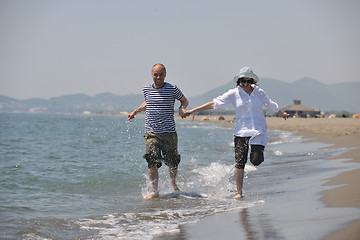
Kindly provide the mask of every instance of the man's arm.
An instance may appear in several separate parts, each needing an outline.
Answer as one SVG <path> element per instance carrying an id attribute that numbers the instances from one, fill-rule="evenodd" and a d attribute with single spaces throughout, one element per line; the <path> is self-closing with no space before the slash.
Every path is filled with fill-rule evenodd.
<path id="1" fill-rule="evenodd" d="M 181 103 L 181 104 L 179 108 L 179 114 L 183 119 L 185 116 L 185 110 L 186 108 L 189 104 L 189 102 L 185 96 L 183 94 L 183 97 L 179 100 Z"/>
<path id="2" fill-rule="evenodd" d="M 141 105 L 132 112 L 128 114 L 128 119 L 130 122 L 132 118 L 133 119 L 138 112 L 141 112 L 146 110 L 146 101 L 144 101 Z"/>

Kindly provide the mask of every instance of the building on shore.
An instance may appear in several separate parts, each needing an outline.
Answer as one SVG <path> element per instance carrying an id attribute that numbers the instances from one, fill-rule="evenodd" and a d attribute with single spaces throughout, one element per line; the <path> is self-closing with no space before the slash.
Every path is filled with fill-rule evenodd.
<path id="1" fill-rule="evenodd" d="M 290 117 L 309 118 L 316 117 L 321 117 L 321 111 L 305 106 L 301 104 L 301 100 L 297 99 L 295 99 L 293 100 L 294 104 L 286 106 L 280 109 L 283 112 L 290 114 Z"/>

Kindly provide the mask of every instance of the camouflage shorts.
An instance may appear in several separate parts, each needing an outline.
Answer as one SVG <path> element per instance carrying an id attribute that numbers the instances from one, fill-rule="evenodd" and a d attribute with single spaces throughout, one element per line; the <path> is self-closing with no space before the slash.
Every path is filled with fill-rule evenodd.
<path id="1" fill-rule="evenodd" d="M 153 167 L 156 163 L 159 169 L 162 165 L 163 161 L 169 168 L 173 169 L 177 169 L 180 162 L 181 157 L 178 153 L 178 138 L 176 132 L 160 133 L 156 133 L 146 132 L 144 138 L 145 138 L 146 152 L 144 157 L 148 163 L 148 168 Z"/>
<path id="2" fill-rule="evenodd" d="M 234 138 L 235 152 L 235 160 L 236 164 L 235 167 L 239 169 L 244 169 L 247 162 L 249 146 L 249 143 L 250 137 L 239 137 L 235 136 Z M 253 165 L 256 166 L 260 165 L 264 160 L 264 148 L 266 148 L 262 145 L 251 145 L 251 147 L 250 160 Z"/>

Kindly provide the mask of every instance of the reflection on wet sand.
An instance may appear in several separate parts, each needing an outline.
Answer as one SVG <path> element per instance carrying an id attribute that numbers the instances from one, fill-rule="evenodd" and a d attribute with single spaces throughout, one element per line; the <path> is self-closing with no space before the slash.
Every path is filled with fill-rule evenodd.
<path id="1" fill-rule="evenodd" d="M 266 239 L 277 240 L 281 240 L 286 238 L 280 236 L 276 229 L 272 224 L 272 222 L 268 215 L 264 213 L 262 213 L 255 211 L 256 214 L 257 212 L 257 216 L 251 216 L 247 208 L 245 208 L 239 212 L 239 216 L 241 225 L 245 231 L 247 240 L 257 240 L 261 239 L 268 240 Z"/>
<path id="2" fill-rule="evenodd" d="M 279 231 L 273 224 L 269 215 L 261 211 L 252 211 L 248 208 L 243 208 L 239 213 L 233 212 L 221 214 L 216 214 L 203 219 L 195 225 L 189 224 L 179 226 L 179 232 L 174 233 L 169 233 L 153 238 L 155 240 L 176 240 L 201 239 L 212 240 L 223 239 L 230 240 L 234 239 L 259 240 L 282 240 L 287 239 L 281 235 Z"/>

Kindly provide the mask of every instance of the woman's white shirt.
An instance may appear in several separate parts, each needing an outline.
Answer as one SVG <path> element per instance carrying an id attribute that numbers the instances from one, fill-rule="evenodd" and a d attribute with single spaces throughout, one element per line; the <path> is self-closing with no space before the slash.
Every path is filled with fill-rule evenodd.
<path id="1" fill-rule="evenodd" d="M 251 137 L 250 144 L 253 144 L 266 146 L 267 142 L 267 126 L 265 117 L 263 107 L 264 106 L 269 110 L 273 112 L 278 112 L 279 108 L 278 104 L 270 99 L 267 95 L 264 90 L 255 85 L 252 85 L 253 89 L 252 93 L 250 95 L 247 93 L 239 86 L 213 99 L 214 103 L 215 103 L 214 108 L 215 109 L 226 104 L 232 103 L 235 108 L 235 114 L 236 120 L 234 132 L 234 136 L 245 137 Z"/>

